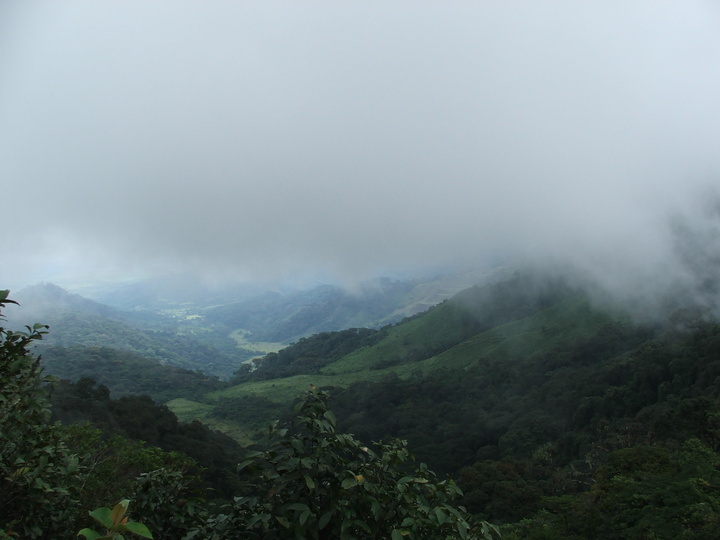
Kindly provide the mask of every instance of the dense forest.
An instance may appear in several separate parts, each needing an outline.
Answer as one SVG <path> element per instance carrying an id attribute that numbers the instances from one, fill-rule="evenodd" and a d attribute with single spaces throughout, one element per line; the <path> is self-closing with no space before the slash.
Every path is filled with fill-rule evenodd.
<path id="1" fill-rule="evenodd" d="M 248 538 L 401 538 L 490 537 L 543 539 L 630 538 L 720 538 L 720 326 L 702 306 L 677 306 L 640 321 L 558 279 L 526 273 L 489 285 L 473 287 L 424 312 L 380 329 L 355 328 L 312 335 L 237 371 L 228 382 L 113 349 L 68 347 L 54 353 L 70 379 L 54 383 L 45 406 L 53 405 L 50 424 L 39 411 L 35 440 L 53 440 L 69 460 L 96 443 L 120 471 L 97 496 L 74 492 L 85 511 L 129 499 L 132 519 L 146 524 L 154 534 L 169 518 L 176 538 L 232 538 L 241 529 Z M 151 475 L 174 475 L 185 495 L 162 494 L 165 506 L 156 515 L 150 512 L 137 483 Z M 244 444 L 198 422 L 178 422 L 181 403 L 187 419 L 200 417 L 210 425 L 237 426 Z M 2 463 L 6 486 L 18 489 L 19 467 L 5 453 Z M 37 515 L 23 534 L 41 538 L 43 498 L 36 494 Z M 131 468 L 117 465 L 138 447 L 148 460 Z M 33 392 L 44 393 L 37 368 L 28 367 Z M 0 527 L 17 531 L 20 523 L 6 510 Z M 105 365 L 109 373 L 123 365 L 127 379 L 102 378 Z M 171 505 L 192 500 L 193 516 Z M 83 526 L 80 512 L 66 531 Z M 29 364 L 33 356 L 15 349 Z M 281 422 L 268 431 L 272 418 Z"/>
<path id="2" fill-rule="evenodd" d="M 395 436 L 406 440 L 417 456 L 437 472 L 455 478 L 464 494 L 460 502 L 473 514 L 503 525 L 505 538 L 708 538 L 718 535 L 717 464 L 717 432 L 720 349 L 720 326 L 697 306 L 673 310 L 642 324 L 616 309 L 599 308 L 583 292 L 558 281 L 518 276 L 504 283 L 470 289 L 434 309 L 397 325 L 363 335 L 354 352 L 344 351 L 342 339 L 359 342 L 358 330 L 314 336 L 267 358 L 257 370 L 239 375 L 232 381 L 259 405 L 275 395 L 267 388 L 268 377 L 279 386 L 301 373 L 316 373 L 317 381 L 329 381 L 340 428 L 368 441 Z M 363 365 L 345 385 L 332 384 L 341 368 L 350 373 L 350 364 Z M 232 390 L 215 393 L 217 406 L 229 415 Z"/>

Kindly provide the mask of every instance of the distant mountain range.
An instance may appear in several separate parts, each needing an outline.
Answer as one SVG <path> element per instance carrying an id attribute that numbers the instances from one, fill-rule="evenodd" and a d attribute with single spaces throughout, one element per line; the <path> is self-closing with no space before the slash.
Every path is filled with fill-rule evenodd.
<path id="1" fill-rule="evenodd" d="M 69 375 L 53 368 L 53 353 L 48 347 L 101 347 L 145 356 L 153 361 L 199 371 L 224 378 L 229 377 L 245 362 L 315 333 L 340 330 L 353 327 L 377 328 L 425 310 L 480 280 L 496 280 L 506 273 L 503 269 L 492 272 L 475 272 L 429 279 L 395 280 L 384 278 L 367 282 L 351 291 L 332 285 L 322 285 L 304 290 L 264 290 L 254 286 L 239 285 L 208 287 L 181 279 L 151 280 L 96 289 L 92 299 L 68 291 L 54 284 L 41 284 L 24 289 L 11 296 L 21 304 L 8 310 L 8 325 L 20 329 L 25 325 L 40 322 L 51 326 L 51 332 L 46 339 L 44 355 L 48 372 L 61 376 Z"/>
<path id="2" fill-rule="evenodd" d="M 287 293 L 269 292 L 241 301 L 208 308 L 202 312 L 210 323 L 223 325 L 232 329 L 242 329 L 248 332 L 248 340 L 289 343 L 306 336 L 322 332 L 364 327 L 376 328 L 393 323 L 426 310 L 481 280 L 488 281 L 491 276 L 474 274 L 461 276 L 436 278 L 432 280 L 392 280 L 387 278 L 365 283 L 360 289 L 349 291 L 337 286 L 325 285 L 306 290 Z M 494 272 L 491 279 L 497 279 L 503 272 Z"/>
<path id="3" fill-rule="evenodd" d="M 69 292 L 61 287 L 48 283 L 32 286 L 12 294 L 21 304 L 24 319 L 60 312 L 81 312 L 129 322 L 203 316 L 215 323 L 222 323 L 234 330 L 242 329 L 251 332 L 250 341 L 275 341 L 288 343 L 299 337 L 317 332 L 354 327 L 376 327 L 428 309 L 467 287 L 500 279 L 508 274 L 507 269 L 498 269 L 436 275 L 430 277 L 401 279 L 381 278 L 366 281 L 350 289 L 336 285 L 323 284 L 305 288 L 255 285 L 251 284 L 207 285 L 188 276 L 173 276 L 83 288 L 82 295 Z"/>
<path id="4" fill-rule="evenodd" d="M 116 319 L 123 318 L 121 311 L 109 306 L 70 292 L 59 286 L 51 283 L 43 283 L 23 289 L 11 296 L 20 304 L 22 316 L 25 320 L 62 312 L 78 312 Z M 13 311 L 9 316 L 15 316 Z"/>

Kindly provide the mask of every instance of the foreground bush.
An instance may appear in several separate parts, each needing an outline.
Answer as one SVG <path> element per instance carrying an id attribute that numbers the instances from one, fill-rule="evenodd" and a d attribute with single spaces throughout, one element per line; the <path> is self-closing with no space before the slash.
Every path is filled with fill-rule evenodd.
<path id="1" fill-rule="evenodd" d="M 451 505 L 451 500 L 462 492 L 451 480 L 440 481 L 422 464 L 414 470 L 408 467 L 412 457 L 403 440 L 366 447 L 352 435 L 336 433 L 334 414 L 326 407 L 327 394 L 313 388 L 296 408 L 297 415 L 286 428 L 270 430 L 275 442 L 268 451 L 257 453 L 240 465 L 252 478 L 245 496 L 235 498 L 234 503 L 187 537 L 218 540 L 229 538 L 285 539 L 390 538 L 427 539 L 492 537 L 493 527 L 485 522 L 473 528 L 464 508 Z"/>

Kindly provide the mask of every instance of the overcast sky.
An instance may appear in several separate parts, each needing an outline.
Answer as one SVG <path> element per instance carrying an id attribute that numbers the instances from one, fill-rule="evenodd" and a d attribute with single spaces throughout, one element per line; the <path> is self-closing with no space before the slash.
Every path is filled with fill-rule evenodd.
<path id="1" fill-rule="evenodd" d="M 643 279 L 651 274 L 680 274 L 670 223 L 701 232 L 710 243 L 717 240 L 712 204 L 720 179 L 720 7 L 712 1 L 493 1 L 455 2 L 47 1 L 0 2 L 0 186 L 2 190 L 2 287 L 14 288 L 32 281 L 124 278 L 173 270 L 252 280 L 317 275 L 342 280 L 426 267 L 532 257 L 566 260 L 617 280 Z"/>

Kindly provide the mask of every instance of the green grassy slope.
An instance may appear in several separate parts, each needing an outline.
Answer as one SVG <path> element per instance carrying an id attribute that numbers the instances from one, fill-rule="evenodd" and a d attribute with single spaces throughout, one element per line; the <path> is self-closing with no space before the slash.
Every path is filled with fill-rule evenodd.
<path id="1" fill-rule="evenodd" d="M 180 422 L 191 422 L 194 420 L 198 420 L 212 429 L 223 432 L 242 444 L 248 444 L 253 441 L 248 436 L 248 430 L 245 429 L 236 422 L 222 420 L 217 418 L 212 415 L 213 406 L 208 404 L 183 398 L 177 398 L 170 401 L 165 404 L 177 417 Z"/>
<path id="2" fill-rule="evenodd" d="M 539 309 L 526 309 L 527 316 L 483 330 L 477 318 L 464 306 L 453 302 L 446 302 L 421 315 L 389 329 L 386 337 L 374 345 L 358 349 L 321 369 L 320 373 L 247 382 L 206 394 L 204 401 L 217 404 L 223 400 L 250 397 L 268 400 L 276 405 L 287 404 L 307 390 L 309 386 L 346 388 L 354 383 L 379 381 L 390 375 L 396 375 L 402 379 L 421 376 L 428 377 L 438 370 L 458 370 L 469 369 L 480 361 L 509 362 L 519 365 L 536 355 L 552 351 L 561 341 L 573 341 L 592 336 L 611 320 L 610 316 L 594 310 L 583 296 L 571 296 Z M 175 400 L 167 404 L 182 420 L 199 419 L 217 429 L 224 429 L 212 421 L 213 413 L 207 404 Z M 264 418 L 256 418 L 250 427 L 227 421 L 224 430 L 242 440 L 250 440 L 259 423 L 273 421 L 272 411 Z M 493 322 L 486 322 L 484 326 L 491 326 Z"/>

